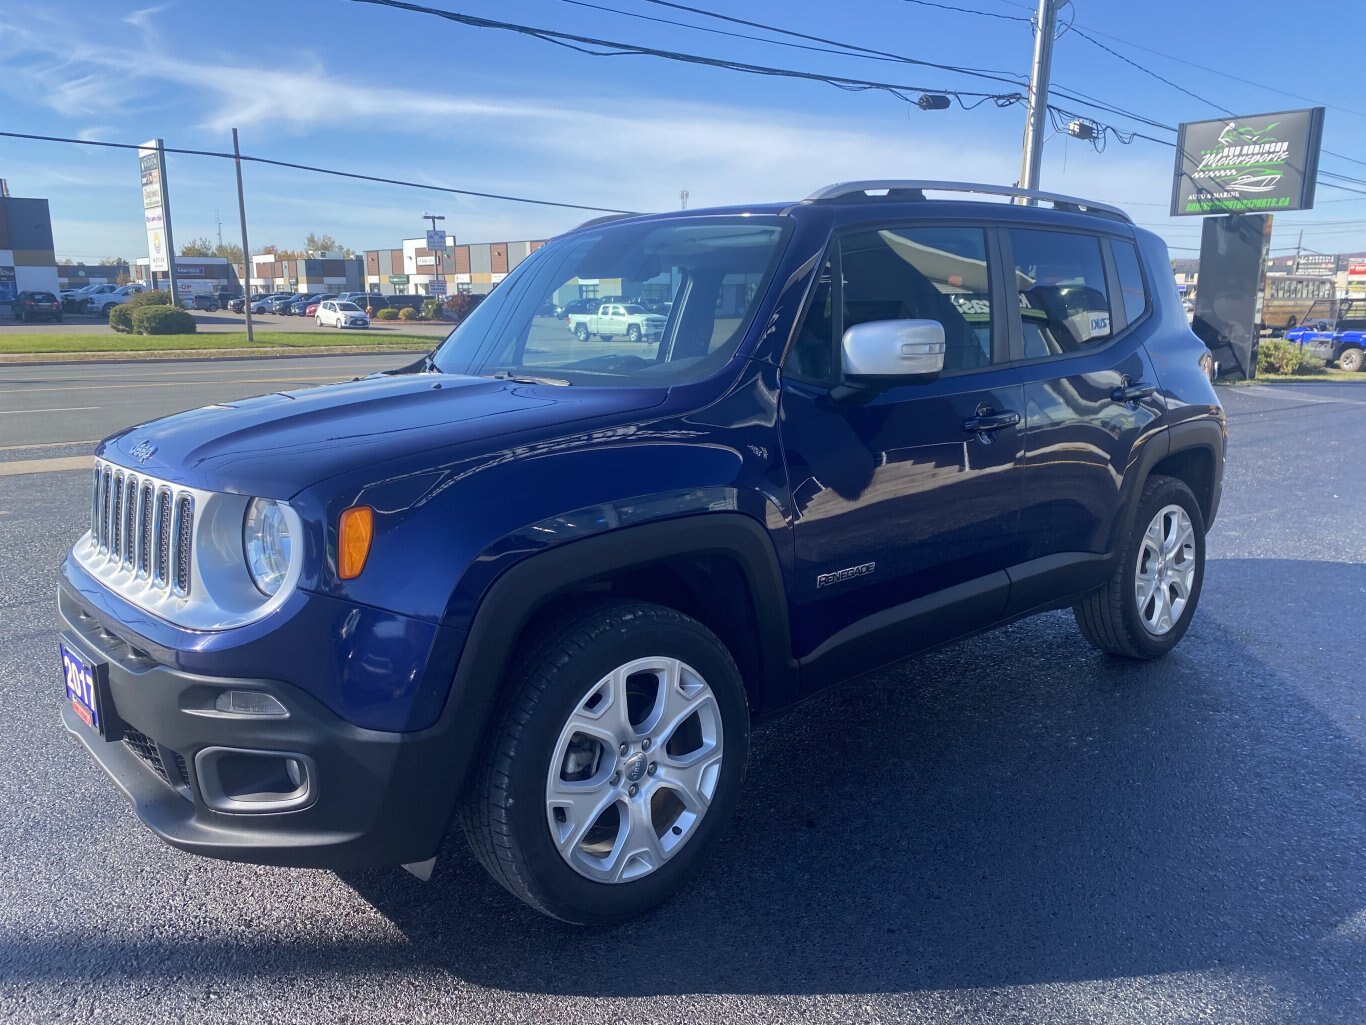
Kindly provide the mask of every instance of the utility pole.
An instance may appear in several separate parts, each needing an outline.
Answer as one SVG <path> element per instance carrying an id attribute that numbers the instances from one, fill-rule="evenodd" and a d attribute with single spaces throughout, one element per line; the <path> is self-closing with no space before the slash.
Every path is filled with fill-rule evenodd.
<path id="1" fill-rule="evenodd" d="M 215 213 L 217 224 L 218 245 L 221 250 L 223 246 L 222 225 L 220 209 L 216 208 Z"/>
<path id="2" fill-rule="evenodd" d="M 444 229 L 440 229 L 440 238 L 441 244 L 439 249 L 431 245 L 433 233 L 438 233 L 437 222 L 446 220 L 444 215 L 432 215 L 428 213 L 423 213 L 422 218 L 428 220 L 431 226 L 431 230 L 428 234 L 428 248 L 433 251 L 434 269 L 433 284 L 429 288 L 429 295 L 445 296 L 446 292 L 444 280 L 444 259 L 446 247 L 446 235 Z"/>
<path id="3" fill-rule="evenodd" d="M 1034 21 L 1035 41 L 1030 81 L 1019 187 L 1034 190 L 1038 189 L 1041 160 L 1047 116 L 1049 79 L 1056 24 L 1056 0 L 1039 0 L 1038 12 Z"/>
<path id="4" fill-rule="evenodd" d="M 250 345 L 254 342 L 251 306 L 251 294 L 250 287 L 252 267 L 247 231 L 241 162 L 237 128 L 233 128 L 232 132 L 240 222 L 241 226 L 244 278 L 242 282 L 243 300 L 243 310 L 245 318 L 247 340 Z"/>
<path id="5" fill-rule="evenodd" d="M 690 194 L 688 189 L 684 189 L 679 192 L 679 196 L 682 210 L 686 210 Z"/>

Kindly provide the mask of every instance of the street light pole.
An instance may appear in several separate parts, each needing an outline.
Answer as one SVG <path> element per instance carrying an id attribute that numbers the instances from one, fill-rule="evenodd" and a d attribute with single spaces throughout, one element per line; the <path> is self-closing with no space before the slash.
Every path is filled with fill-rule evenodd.
<path id="1" fill-rule="evenodd" d="M 1020 179 L 1019 187 L 1034 190 L 1038 188 L 1048 102 L 1048 93 L 1056 20 L 1056 0 L 1040 0 L 1035 23 L 1035 42 L 1030 80 Z"/>
<path id="2" fill-rule="evenodd" d="M 254 343 L 250 289 L 252 266 L 248 240 L 238 130 L 233 127 L 232 132 L 240 222 L 242 237 L 243 267 L 244 277 L 242 281 L 243 303 L 247 340 L 249 344 Z"/>

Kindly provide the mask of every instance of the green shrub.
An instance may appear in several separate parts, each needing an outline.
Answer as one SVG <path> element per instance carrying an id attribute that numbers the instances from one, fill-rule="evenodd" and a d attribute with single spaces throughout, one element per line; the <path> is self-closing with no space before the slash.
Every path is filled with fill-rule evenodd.
<path id="1" fill-rule="evenodd" d="M 1259 373 L 1276 375 L 1314 374 L 1323 370 L 1325 362 L 1316 358 L 1302 345 L 1283 339 L 1262 339 L 1257 349 L 1257 369 Z"/>
<path id="2" fill-rule="evenodd" d="M 190 334 L 195 333 L 197 325 L 193 316 L 187 311 L 163 304 L 147 304 L 132 311 L 132 326 L 135 333 L 150 335 Z"/>
<path id="3" fill-rule="evenodd" d="M 379 310 L 374 313 L 374 319 L 383 320 L 393 320 L 398 319 L 399 315 L 398 311 L 392 308 L 387 307 Z"/>
<path id="4" fill-rule="evenodd" d="M 411 321 L 419 318 L 419 314 L 417 310 L 407 306 L 398 313 L 398 319 L 405 321 Z"/>
<path id="5" fill-rule="evenodd" d="M 123 305 L 134 309 L 152 306 L 173 306 L 169 292 L 157 290 L 150 290 L 132 296 Z"/>
<path id="6" fill-rule="evenodd" d="M 437 310 L 440 304 L 439 300 L 435 298 L 430 298 L 424 301 L 422 308 L 422 318 L 430 320 L 436 318 L 437 314 Z"/>
<path id="7" fill-rule="evenodd" d="M 110 311 L 108 319 L 109 326 L 116 332 L 123 333 L 133 333 L 132 320 L 133 310 L 127 303 L 113 307 Z"/>

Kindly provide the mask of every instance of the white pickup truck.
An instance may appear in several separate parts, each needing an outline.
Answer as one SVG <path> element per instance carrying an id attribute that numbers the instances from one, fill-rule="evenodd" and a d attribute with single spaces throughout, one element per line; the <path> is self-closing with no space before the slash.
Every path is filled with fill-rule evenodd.
<path id="1" fill-rule="evenodd" d="M 622 336 L 633 342 L 656 342 L 661 336 L 668 319 L 661 315 L 651 313 L 641 306 L 629 304 L 603 303 L 595 314 L 570 314 L 568 318 L 568 328 L 580 342 L 586 342 L 595 334 L 605 341 Z"/>
<path id="2" fill-rule="evenodd" d="M 133 296 L 149 290 L 146 285 L 138 283 L 132 283 L 117 288 L 112 291 L 94 294 L 84 300 L 82 312 L 96 313 L 107 316 L 111 309 L 126 302 Z"/>

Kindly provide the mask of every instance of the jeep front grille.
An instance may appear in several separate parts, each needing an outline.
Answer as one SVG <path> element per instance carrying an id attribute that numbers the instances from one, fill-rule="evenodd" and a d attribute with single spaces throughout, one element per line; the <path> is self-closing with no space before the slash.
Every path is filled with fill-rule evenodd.
<path id="1" fill-rule="evenodd" d="M 176 489 L 174 485 L 97 461 L 94 472 L 91 541 L 104 566 L 139 581 L 148 580 L 156 589 L 188 597 L 193 584 L 194 498 L 189 492 Z"/>

